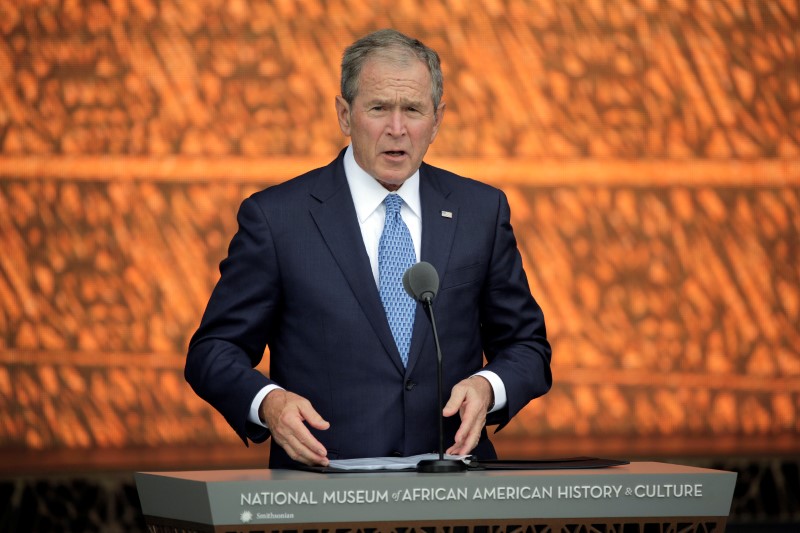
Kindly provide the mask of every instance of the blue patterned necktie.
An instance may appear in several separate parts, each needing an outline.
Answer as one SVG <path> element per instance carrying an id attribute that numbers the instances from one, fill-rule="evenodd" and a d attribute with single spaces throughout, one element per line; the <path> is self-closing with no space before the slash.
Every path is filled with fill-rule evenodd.
<path id="1" fill-rule="evenodd" d="M 400 214 L 402 199 L 398 194 L 390 194 L 385 197 L 386 214 L 383 232 L 380 239 L 378 255 L 380 295 L 387 318 L 404 366 L 407 364 L 413 325 L 416 303 L 404 290 L 402 278 L 406 270 L 417 261 L 410 233 Z"/>

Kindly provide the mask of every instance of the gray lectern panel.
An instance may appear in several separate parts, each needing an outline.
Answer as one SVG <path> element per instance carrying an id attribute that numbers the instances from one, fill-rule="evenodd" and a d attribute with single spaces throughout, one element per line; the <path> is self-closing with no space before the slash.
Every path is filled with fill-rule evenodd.
<path id="1" fill-rule="evenodd" d="M 486 471 L 449 474 L 385 473 L 365 474 L 319 474 L 304 472 L 268 470 L 150 473 L 138 473 L 136 480 L 145 516 L 210 525 L 392 523 L 554 518 L 561 519 L 662 517 L 728 517 L 736 473 L 657 463 L 633 463 L 625 466 L 591 470 L 547 471 Z"/>
<path id="2" fill-rule="evenodd" d="M 155 515 L 176 520 L 205 524 L 212 524 L 213 522 L 207 484 L 196 480 L 186 479 L 172 475 L 153 475 L 136 473 L 135 477 L 137 489 L 144 514 L 148 514 L 149 510 L 155 511 Z"/>

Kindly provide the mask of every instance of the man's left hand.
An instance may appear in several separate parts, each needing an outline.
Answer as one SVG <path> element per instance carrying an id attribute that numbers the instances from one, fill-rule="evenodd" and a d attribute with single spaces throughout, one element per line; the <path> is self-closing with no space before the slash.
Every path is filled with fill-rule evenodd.
<path id="1" fill-rule="evenodd" d="M 449 399 L 443 410 L 443 416 L 449 417 L 459 413 L 462 422 L 455 436 L 455 442 L 445 453 L 456 455 L 468 455 L 477 445 L 486 422 L 487 411 L 493 403 L 493 390 L 488 380 L 480 376 L 472 376 L 461 381 L 454 386 Z"/>

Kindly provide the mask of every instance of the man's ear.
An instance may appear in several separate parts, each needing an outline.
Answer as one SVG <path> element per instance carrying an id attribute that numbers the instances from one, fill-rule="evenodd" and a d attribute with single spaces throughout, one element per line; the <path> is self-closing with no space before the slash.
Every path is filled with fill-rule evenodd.
<path id="1" fill-rule="evenodd" d="M 350 106 L 342 96 L 338 95 L 336 97 L 335 104 L 339 125 L 341 130 L 346 136 L 350 136 L 351 132 L 350 117 Z"/>
<path id="2" fill-rule="evenodd" d="M 445 109 L 445 103 L 441 102 L 435 112 L 434 119 L 435 120 L 431 138 L 430 140 L 431 144 L 437 135 L 442 122 Z"/>

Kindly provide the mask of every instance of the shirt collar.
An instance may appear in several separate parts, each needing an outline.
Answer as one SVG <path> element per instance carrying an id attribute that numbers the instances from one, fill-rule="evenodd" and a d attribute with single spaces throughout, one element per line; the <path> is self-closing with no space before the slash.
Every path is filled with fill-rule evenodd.
<path id="1" fill-rule="evenodd" d="M 383 202 L 389 191 L 382 186 L 379 182 L 359 166 L 354 157 L 352 145 L 347 148 L 344 157 L 344 169 L 355 207 L 359 223 L 363 223 Z M 408 178 L 396 192 L 400 195 L 406 205 L 417 217 L 421 218 L 421 205 L 419 191 L 419 169 L 412 176 Z"/>

